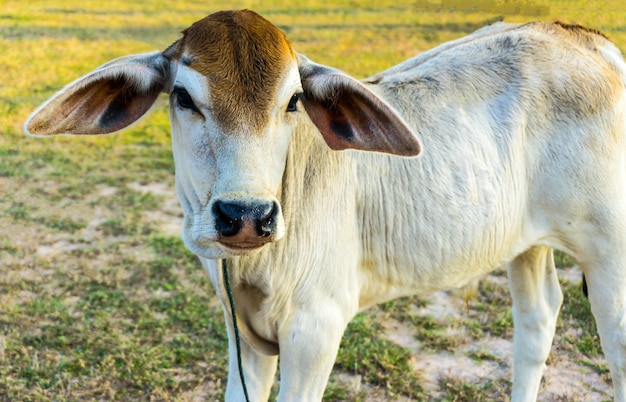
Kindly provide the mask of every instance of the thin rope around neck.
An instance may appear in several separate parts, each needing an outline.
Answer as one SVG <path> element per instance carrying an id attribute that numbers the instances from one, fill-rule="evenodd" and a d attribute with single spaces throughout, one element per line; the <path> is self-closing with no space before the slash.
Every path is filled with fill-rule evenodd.
<path id="1" fill-rule="evenodd" d="M 240 378 L 242 385 L 246 402 L 249 402 L 249 398 L 246 385 L 245 380 L 242 363 L 241 354 L 241 345 L 237 320 L 234 299 L 231 288 L 229 280 L 227 264 L 226 259 L 222 259 L 222 265 L 223 277 L 224 285 L 226 289 L 230 305 L 235 337 L 236 344 L 237 356 L 238 367 Z"/>

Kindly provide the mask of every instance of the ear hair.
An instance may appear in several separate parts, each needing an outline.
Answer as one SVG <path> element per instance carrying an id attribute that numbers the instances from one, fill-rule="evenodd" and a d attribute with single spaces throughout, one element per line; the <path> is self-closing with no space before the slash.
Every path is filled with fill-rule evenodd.
<path id="1" fill-rule="evenodd" d="M 158 96 L 168 85 L 170 75 L 169 62 L 159 51 L 145 54 L 127 56 L 112 61 L 101 66 L 92 72 L 71 83 L 58 92 L 31 114 L 24 126 L 24 130 L 27 134 L 35 136 L 44 136 L 60 134 L 103 134 L 116 132 L 135 122 L 149 110 Z"/>
<path id="2" fill-rule="evenodd" d="M 300 55 L 298 60 L 304 94 L 302 101 L 309 116 L 331 148 L 338 150 L 350 148 L 371 151 L 382 152 L 405 156 L 414 156 L 420 153 L 420 145 L 413 132 L 398 113 L 383 99 L 362 83 L 342 72 L 328 67 L 313 63 L 305 57 Z"/>

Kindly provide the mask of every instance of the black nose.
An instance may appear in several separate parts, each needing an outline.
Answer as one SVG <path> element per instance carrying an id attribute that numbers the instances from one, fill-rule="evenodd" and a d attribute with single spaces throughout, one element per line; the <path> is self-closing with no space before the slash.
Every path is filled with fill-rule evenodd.
<path id="1" fill-rule="evenodd" d="M 276 202 L 263 202 L 255 203 L 233 202 L 218 201 L 213 204 L 212 211 L 215 218 L 216 225 L 216 229 L 222 236 L 231 237 L 239 234 L 243 227 L 248 225 L 254 228 L 255 235 L 259 237 L 269 237 L 274 233 L 276 226 L 276 215 L 278 211 L 278 206 Z"/>

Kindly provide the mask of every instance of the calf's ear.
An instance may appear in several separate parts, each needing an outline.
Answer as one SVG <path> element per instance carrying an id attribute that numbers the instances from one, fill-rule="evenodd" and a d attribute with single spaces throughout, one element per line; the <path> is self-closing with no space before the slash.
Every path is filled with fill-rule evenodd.
<path id="1" fill-rule="evenodd" d="M 298 55 L 298 63 L 304 94 L 302 101 L 306 111 L 312 121 L 317 127 L 330 147 L 335 150 L 352 149 L 381 152 L 404 156 L 417 156 L 421 150 L 420 144 L 415 135 L 402 118 L 390 105 L 359 81 L 338 70 L 311 62 L 306 56 Z"/>
<path id="2" fill-rule="evenodd" d="M 169 62 L 160 51 L 142 54 L 132 55 L 114 60 L 69 84 L 58 92 L 31 114 L 24 126 L 25 133 L 34 136 L 46 136 L 60 134 L 104 134 L 116 132 L 135 122 L 149 110 L 161 92 L 165 90 L 169 81 L 170 71 Z"/>

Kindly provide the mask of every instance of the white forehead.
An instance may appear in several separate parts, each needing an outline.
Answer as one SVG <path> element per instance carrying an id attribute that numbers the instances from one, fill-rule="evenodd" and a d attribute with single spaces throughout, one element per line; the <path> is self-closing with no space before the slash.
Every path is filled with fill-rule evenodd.
<path id="1" fill-rule="evenodd" d="M 302 88 L 298 66 L 295 60 L 289 64 L 286 70 L 282 84 L 277 86 L 276 100 L 280 102 L 286 99 L 290 99 L 293 94 L 302 92 Z"/>
<path id="2" fill-rule="evenodd" d="M 181 87 L 187 90 L 194 100 L 203 103 L 205 107 L 208 107 L 209 99 L 209 88 L 207 79 L 204 75 L 184 64 L 185 63 L 178 62 L 176 75 L 173 83 L 173 87 Z"/>

